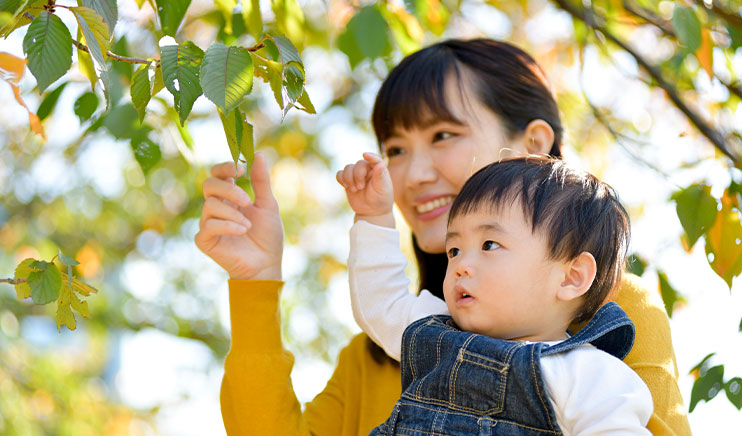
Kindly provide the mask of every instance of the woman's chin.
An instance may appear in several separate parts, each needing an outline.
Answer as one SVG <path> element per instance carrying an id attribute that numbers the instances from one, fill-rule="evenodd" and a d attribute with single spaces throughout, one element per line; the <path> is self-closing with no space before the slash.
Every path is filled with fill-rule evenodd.
<path id="1" fill-rule="evenodd" d="M 445 237 L 446 227 L 439 228 L 432 227 L 420 230 L 415 233 L 416 240 L 419 248 L 424 252 L 433 254 L 436 253 L 445 253 Z"/>

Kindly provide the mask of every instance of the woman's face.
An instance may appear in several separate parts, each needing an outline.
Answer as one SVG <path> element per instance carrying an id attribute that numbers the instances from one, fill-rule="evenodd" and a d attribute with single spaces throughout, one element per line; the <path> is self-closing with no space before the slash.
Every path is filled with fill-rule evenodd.
<path id="1" fill-rule="evenodd" d="M 395 202 L 415 236 L 421 249 L 429 253 L 443 253 L 445 249 L 445 239 L 448 214 L 452 201 L 468 178 L 475 172 L 490 163 L 508 157 L 526 154 L 526 149 L 522 140 L 509 140 L 507 131 L 497 115 L 481 103 L 471 89 L 471 85 L 460 87 L 458 81 L 451 77 L 446 86 L 446 98 L 450 111 L 462 124 L 446 121 L 434 121 L 428 125 L 415 127 L 405 130 L 396 130 L 383 144 L 393 184 Z"/>

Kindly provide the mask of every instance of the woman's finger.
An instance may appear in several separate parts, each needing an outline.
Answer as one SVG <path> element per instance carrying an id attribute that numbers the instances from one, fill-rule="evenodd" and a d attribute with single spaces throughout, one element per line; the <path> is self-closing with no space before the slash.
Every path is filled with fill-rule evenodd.
<path id="1" fill-rule="evenodd" d="M 195 240 L 197 245 L 216 237 L 223 236 L 242 236 L 247 232 L 248 227 L 230 221 L 215 219 L 210 219 L 203 222 L 200 226 L 200 230 L 196 235 Z"/>
<path id="2" fill-rule="evenodd" d="M 256 153 L 253 163 L 251 173 L 251 179 L 252 185 L 255 195 L 255 202 L 259 207 L 278 211 L 278 204 L 272 192 L 270 184 L 270 174 L 265 156 L 261 153 Z"/>
<path id="3" fill-rule="evenodd" d="M 206 221 L 210 219 L 216 219 L 230 221 L 243 226 L 247 227 L 251 226 L 249 220 L 238 210 L 226 203 L 214 197 L 206 198 L 202 213 L 202 221 Z"/>
<path id="4" fill-rule="evenodd" d="M 244 172 L 244 167 L 240 166 L 237 166 L 237 172 L 235 175 L 235 166 L 234 162 L 224 162 L 219 164 L 218 164 L 211 167 L 211 174 L 212 176 L 223 180 L 232 179 L 236 177 L 240 177 Z"/>
<path id="5" fill-rule="evenodd" d="M 222 200 L 226 200 L 241 207 L 248 207 L 251 203 L 249 195 L 240 188 L 234 184 L 217 177 L 209 177 L 204 181 L 203 188 L 204 197 L 209 198 L 213 197 Z"/>

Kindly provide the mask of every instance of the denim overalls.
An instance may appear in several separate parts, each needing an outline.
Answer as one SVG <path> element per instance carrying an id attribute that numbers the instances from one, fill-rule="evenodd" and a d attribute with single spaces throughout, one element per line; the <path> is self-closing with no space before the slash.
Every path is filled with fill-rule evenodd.
<path id="1" fill-rule="evenodd" d="M 540 356 L 568 351 L 588 342 L 622 360 L 632 348 L 635 333 L 634 325 L 616 303 L 611 302 L 603 306 L 583 329 L 568 339 L 552 346 L 546 344 L 506 341 L 459 330 L 448 315 L 435 315 L 415 321 L 404 330 L 401 365 L 402 375 L 402 394 L 387 421 L 371 431 L 370 435 L 403 435 L 407 436 L 440 435 L 464 436 L 477 435 L 562 435 L 554 411 L 547 396 L 541 373 Z"/>

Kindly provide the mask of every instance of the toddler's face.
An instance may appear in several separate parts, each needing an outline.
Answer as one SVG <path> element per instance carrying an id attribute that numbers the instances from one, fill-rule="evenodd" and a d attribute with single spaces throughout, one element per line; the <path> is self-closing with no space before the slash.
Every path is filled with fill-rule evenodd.
<path id="1" fill-rule="evenodd" d="M 564 279 L 566 263 L 549 259 L 547 241 L 540 232 L 533 233 L 529 222 L 525 218 L 520 204 L 517 200 L 513 205 L 505 205 L 492 213 L 486 205 L 475 212 L 458 216 L 449 224 L 446 242 L 446 250 L 449 261 L 443 288 L 446 302 L 453 319 L 461 329 L 501 339 L 538 341 L 559 340 L 565 338 L 564 331 L 554 330 L 555 324 L 560 324 L 557 310 L 557 289 Z"/>

